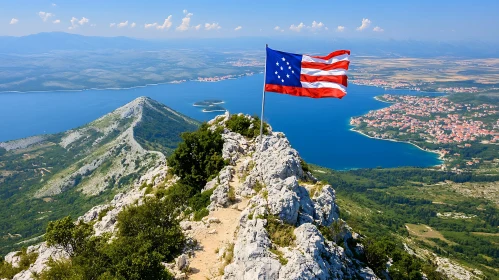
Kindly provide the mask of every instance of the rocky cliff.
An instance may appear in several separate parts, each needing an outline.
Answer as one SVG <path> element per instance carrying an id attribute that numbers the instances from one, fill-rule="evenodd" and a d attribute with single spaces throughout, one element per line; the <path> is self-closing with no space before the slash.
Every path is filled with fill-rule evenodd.
<path id="1" fill-rule="evenodd" d="M 335 202 L 335 192 L 332 186 L 317 181 L 306 169 L 297 151 L 293 149 L 283 133 L 271 132 L 262 139 L 250 139 L 227 129 L 224 124 L 230 116 L 226 114 L 218 117 L 208 123 L 212 129 L 222 126 L 223 150 L 223 156 L 230 164 L 224 167 L 216 178 L 206 184 L 205 189 L 214 189 L 209 208 L 210 214 L 198 223 L 188 216 L 183 219 L 181 226 L 191 241 L 183 254 L 173 263 L 164 265 L 174 272 L 177 278 L 207 279 L 378 279 L 372 270 L 353 256 L 363 251 L 361 246 L 356 246 L 349 227 L 339 219 L 339 209 Z M 114 231 L 118 213 L 126 206 L 142 200 L 147 194 L 140 187 L 144 182 L 153 186 L 173 184 L 177 178 L 169 178 L 166 163 L 148 170 L 130 191 L 116 195 L 109 204 L 94 207 L 79 219 L 89 222 L 93 220 L 96 234 Z M 33 273 L 40 273 L 45 267 L 49 257 L 58 258 L 65 257 L 64 253 L 54 248 L 49 248 L 44 243 L 28 248 L 28 252 L 35 251 L 39 253 L 37 260 L 29 269 L 18 274 L 13 279 L 31 279 Z M 335 240 L 329 240 L 320 232 L 325 228 L 330 228 L 334 222 L 338 225 Z M 5 259 L 17 266 L 15 252 Z"/>

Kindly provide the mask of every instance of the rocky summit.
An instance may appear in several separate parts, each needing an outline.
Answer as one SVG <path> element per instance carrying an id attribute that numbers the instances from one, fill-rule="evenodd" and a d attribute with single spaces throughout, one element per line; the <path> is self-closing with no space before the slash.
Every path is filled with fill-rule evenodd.
<path id="1" fill-rule="evenodd" d="M 209 214 L 200 221 L 194 221 L 191 215 L 183 216 L 180 224 L 188 240 L 184 252 L 171 263 L 163 263 L 178 279 L 367 279 L 378 279 L 372 270 L 354 257 L 362 253 L 363 247 L 356 244 L 355 239 L 359 238 L 339 217 L 339 209 L 335 202 L 335 192 L 332 186 L 319 182 L 307 171 L 303 161 L 282 132 L 270 132 L 262 138 L 249 138 L 228 129 L 225 124 L 230 117 L 228 113 L 217 117 L 208 123 L 210 131 L 221 131 L 223 141 L 223 157 L 228 163 L 215 178 L 207 183 L 204 189 L 213 191 L 208 208 Z M 78 220 L 92 222 L 95 234 L 116 233 L 117 214 L 127 206 L 136 203 L 140 204 L 149 194 L 140 186 L 167 187 L 172 185 L 180 178 L 168 175 L 168 165 L 163 163 L 146 171 L 130 190 L 117 194 L 111 202 L 94 207 Z M 37 259 L 28 269 L 17 274 L 13 279 L 32 279 L 34 275 L 46 269 L 49 258 L 60 259 L 68 256 L 61 250 L 42 243 L 28 247 L 27 251 L 38 253 Z M 328 240 L 321 231 L 325 228 L 331 228 L 333 224 L 338 225 L 335 240 Z M 17 267 L 19 260 L 14 252 L 7 255 L 6 260 Z M 74 131 L 75 137 L 63 141 L 67 146 L 83 136 Z M 134 110 L 123 109 L 122 114 L 134 114 Z M 150 102 L 144 98 L 137 102 Z"/>

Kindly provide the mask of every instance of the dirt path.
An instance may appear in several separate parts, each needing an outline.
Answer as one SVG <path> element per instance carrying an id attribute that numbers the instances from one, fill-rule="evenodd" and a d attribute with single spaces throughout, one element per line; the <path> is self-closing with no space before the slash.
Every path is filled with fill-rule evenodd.
<path id="1" fill-rule="evenodd" d="M 248 200 L 244 199 L 237 203 L 237 208 L 232 205 L 227 208 L 221 208 L 211 212 L 207 219 L 216 218 L 220 220 L 220 223 L 211 223 L 209 228 L 201 228 L 195 231 L 193 235 L 202 249 L 197 251 L 194 257 L 189 260 L 191 271 L 188 279 L 199 280 L 213 279 L 220 275 L 219 269 L 223 268 L 223 263 L 219 260 L 218 249 L 225 247 L 234 242 L 235 234 L 241 213 L 241 210 L 247 206 Z M 237 172 L 242 162 L 241 160 L 235 166 L 236 173 L 229 185 L 235 189 L 239 188 L 240 181 Z"/>

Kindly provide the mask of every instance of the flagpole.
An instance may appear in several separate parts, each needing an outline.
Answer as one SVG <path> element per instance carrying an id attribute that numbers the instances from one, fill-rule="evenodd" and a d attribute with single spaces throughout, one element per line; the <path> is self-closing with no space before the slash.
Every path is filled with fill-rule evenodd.
<path id="1" fill-rule="evenodd" d="M 260 136 L 260 140 L 263 145 L 263 140 L 262 136 L 263 134 L 264 118 L 265 100 L 265 93 L 266 75 L 266 70 L 267 54 L 267 50 L 268 44 L 266 44 L 265 53 L 265 59 L 264 78 L 263 88 L 262 105 L 261 117 Z"/>

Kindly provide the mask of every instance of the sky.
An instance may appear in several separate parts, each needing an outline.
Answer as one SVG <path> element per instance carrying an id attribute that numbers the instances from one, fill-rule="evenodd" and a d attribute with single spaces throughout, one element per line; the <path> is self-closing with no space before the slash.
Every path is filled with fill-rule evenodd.
<path id="1" fill-rule="evenodd" d="M 128 0 L 0 0 L 0 36 L 21 36 L 43 32 L 59 31 L 84 35 L 105 36 L 126 36 L 140 38 L 165 39 L 170 38 L 205 38 L 255 36 L 271 36 L 304 37 L 321 36 L 331 38 L 375 38 L 399 40 L 411 39 L 416 40 L 470 40 L 499 41 L 499 1 L 495 0 L 354 0 L 316 0 L 312 1 L 294 0 L 253 0 L 249 1 L 233 0 L 204 0 L 188 1 L 152 0 L 145 1 Z"/>

